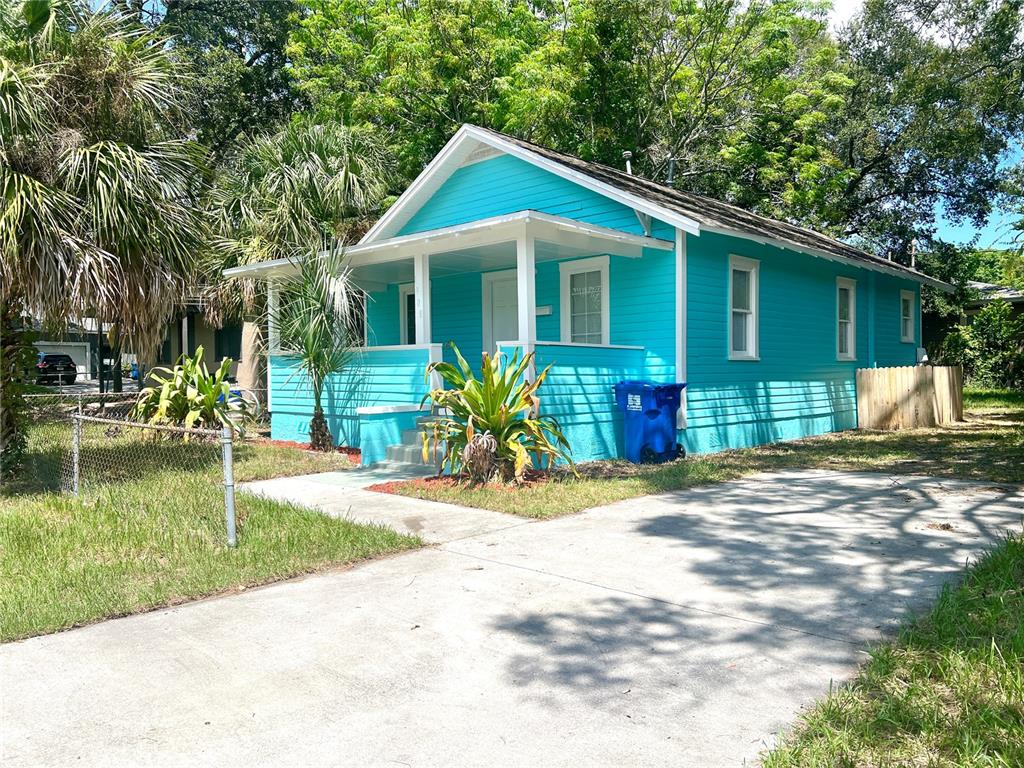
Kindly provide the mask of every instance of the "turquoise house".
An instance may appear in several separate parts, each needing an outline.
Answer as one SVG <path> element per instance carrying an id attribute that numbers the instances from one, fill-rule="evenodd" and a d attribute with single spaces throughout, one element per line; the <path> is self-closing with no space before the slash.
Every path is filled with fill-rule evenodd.
<path id="1" fill-rule="evenodd" d="M 692 454 L 804 437 L 856 426 L 855 370 L 864 367 L 915 365 L 920 351 L 920 285 L 948 286 L 921 273 L 814 232 L 468 124 L 459 131 L 360 242 L 347 250 L 354 281 L 366 293 L 366 338 L 355 365 L 329 383 L 325 396 L 328 421 L 339 444 L 361 448 L 364 463 L 417 460 L 416 421 L 431 383 L 424 377 L 428 364 L 451 354 L 446 342 L 455 342 L 472 363 L 483 351 L 533 350 L 537 366 L 554 366 L 542 392 L 541 411 L 559 418 L 578 461 L 621 456 L 621 420 L 611 387 L 622 378 L 688 382 L 677 418 L 678 441 Z M 275 352 L 272 329 L 268 385 L 273 438 L 306 441 L 313 401 L 290 359 Z M 228 270 L 228 274 L 266 278 L 273 309 L 276 283 L 294 267 L 285 260 Z"/>

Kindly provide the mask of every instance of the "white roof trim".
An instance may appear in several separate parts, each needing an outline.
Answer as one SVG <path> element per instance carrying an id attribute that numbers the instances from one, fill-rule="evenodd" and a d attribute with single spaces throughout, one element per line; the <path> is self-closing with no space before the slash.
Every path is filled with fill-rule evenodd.
<path id="1" fill-rule="evenodd" d="M 226 278 L 259 276 L 265 278 L 270 278 L 289 275 L 295 273 L 295 264 L 290 258 L 280 258 L 224 269 L 223 274 Z"/>
<path id="2" fill-rule="evenodd" d="M 479 246 L 513 241 L 522 234 L 522 226 L 526 226 L 533 237 L 542 241 L 559 242 L 558 234 L 565 233 L 598 239 L 610 243 L 609 252 L 616 255 L 639 256 L 642 249 L 673 250 L 674 242 L 634 234 L 535 211 L 527 210 L 438 229 L 396 237 L 371 243 L 363 243 L 344 249 L 353 267 L 408 259 L 418 254 L 428 254 L 467 249 Z M 295 264 L 286 258 L 227 269 L 223 272 L 226 277 L 253 276 L 270 277 L 294 273 Z"/>
<path id="3" fill-rule="evenodd" d="M 391 236 L 400 229 L 458 167 L 482 145 L 490 146 L 623 204 L 638 212 L 652 216 L 670 225 L 695 234 L 699 233 L 699 225 L 697 221 L 658 205 L 644 198 L 622 190 L 531 151 L 467 124 L 463 125 L 399 198 L 362 238 L 360 245 L 372 243 Z"/>
<path id="4" fill-rule="evenodd" d="M 875 262 L 843 256 L 784 239 L 751 233 L 730 228 L 704 225 L 701 230 L 708 232 L 727 235 L 749 240 L 782 249 L 795 251 L 809 255 L 870 270 L 892 275 L 928 285 L 951 294 L 954 290 L 953 286 L 918 272 L 913 272 L 895 265 L 889 266 L 881 262 Z"/>

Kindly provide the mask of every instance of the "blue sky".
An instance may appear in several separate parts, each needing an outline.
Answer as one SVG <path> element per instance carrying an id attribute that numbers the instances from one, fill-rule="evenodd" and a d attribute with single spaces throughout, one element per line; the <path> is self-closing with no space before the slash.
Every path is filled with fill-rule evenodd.
<path id="1" fill-rule="evenodd" d="M 1011 226 L 1021 215 L 998 209 L 993 212 L 985 226 L 979 228 L 971 224 L 954 224 L 940 215 L 937 235 L 944 240 L 959 244 L 966 244 L 976 237 L 976 245 L 980 248 L 998 247 L 1011 245 L 1014 233 Z M 1003 161 L 1007 167 L 1024 161 L 1024 150 L 1018 148 Z"/>

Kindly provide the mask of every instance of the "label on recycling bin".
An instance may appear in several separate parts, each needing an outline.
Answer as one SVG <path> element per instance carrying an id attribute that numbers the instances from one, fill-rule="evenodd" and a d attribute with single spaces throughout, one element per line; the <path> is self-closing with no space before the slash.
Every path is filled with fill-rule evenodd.
<path id="1" fill-rule="evenodd" d="M 627 400 L 626 409 L 629 411 L 641 411 L 642 407 L 641 394 L 629 393 L 627 396 Z"/>

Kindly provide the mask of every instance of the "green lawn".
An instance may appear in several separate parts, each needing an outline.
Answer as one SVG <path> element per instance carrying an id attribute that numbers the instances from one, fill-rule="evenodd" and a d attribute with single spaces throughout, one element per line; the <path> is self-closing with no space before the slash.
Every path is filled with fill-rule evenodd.
<path id="1" fill-rule="evenodd" d="M 566 474 L 553 481 L 532 483 L 519 490 L 498 484 L 475 488 L 443 479 L 390 484 L 389 490 L 404 495 L 471 506 L 535 518 L 549 518 L 632 497 L 733 479 L 755 472 L 799 468 L 820 468 L 877 471 L 1017 483 L 1024 483 L 1024 397 L 1008 393 L 971 393 L 971 408 L 964 422 L 941 428 L 893 432 L 850 431 L 756 448 L 690 458 L 664 465 L 639 466 L 618 462 L 598 462 L 580 465 L 581 479 Z"/>
<path id="2" fill-rule="evenodd" d="M 1005 390 L 995 390 L 966 387 L 964 393 L 964 403 L 966 409 L 1024 409 L 1024 393 Z"/>
<path id="3" fill-rule="evenodd" d="M 50 426 L 33 432 L 29 455 L 30 477 L 17 486 L 8 486 L 0 500 L 0 641 L 7 641 L 258 584 L 417 546 L 420 540 L 381 527 L 361 525 L 244 494 L 237 496 L 238 548 L 226 547 L 218 446 L 134 445 L 125 437 L 115 438 L 103 466 L 108 485 L 90 484 L 80 499 L 58 493 L 55 488 L 62 448 Z M 238 481 L 351 467 L 343 454 L 317 455 L 304 450 L 265 443 L 248 443 L 236 446 L 235 474 Z M 99 476 L 84 471 L 82 480 Z"/>

